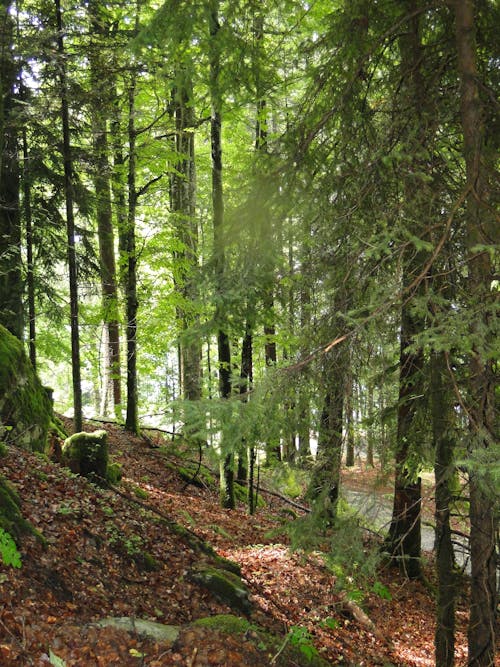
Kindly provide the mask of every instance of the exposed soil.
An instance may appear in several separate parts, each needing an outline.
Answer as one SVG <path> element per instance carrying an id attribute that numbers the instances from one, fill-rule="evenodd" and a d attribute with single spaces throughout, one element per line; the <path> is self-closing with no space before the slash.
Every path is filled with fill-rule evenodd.
<path id="1" fill-rule="evenodd" d="M 127 435 L 120 427 L 106 424 L 113 458 L 124 466 L 120 494 L 99 488 L 39 456 L 12 448 L 0 462 L 0 471 L 21 495 L 23 515 L 45 536 L 46 547 L 30 534 L 21 543 L 22 569 L 0 566 L 0 665 L 43 665 L 54 664 L 76 666 L 143 665 L 221 666 L 306 665 L 311 646 L 330 665 L 424 667 L 433 665 L 434 601 L 429 588 L 418 582 L 409 582 L 399 572 L 386 568 L 377 577 L 390 593 L 391 600 L 369 591 L 360 604 L 375 626 L 374 633 L 358 622 L 343 605 L 334 576 L 318 554 L 292 553 L 288 548 L 286 504 L 275 496 L 266 497 L 268 504 L 250 518 L 243 505 L 232 511 L 220 509 L 216 488 L 189 485 L 165 462 L 178 463 L 174 449 L 154 448 L 155 443 Z M 189 572 L 200 562 L 214 560 L 177 534 L 162 517 L 175 521 L 212 544 L 218 553 L 240 564 L 243 579 L 250 589 L 253 609 L 247 620 L 253 624 L 244 632 L 227 633 L 213 628 L 192 626 L 194 620 L 219 614 L 240 614 L 190 579 Z M 93 623 L 106 617 L 132 617 L 182 627 L 176 642 L 155 641 L 121 629 L 96 627 Z M 466 653 L 465 627 L 467 620 L 465 600 L 459 600 L 456 663 L 464 666 Z M 374 473 L 360 469 L 346 474 L 347 485 L 361 484 L 366 491 Z M 263 641 L 259 627 L 278 637 L 278 643 Z M 299 651 L 297 658 L 279 650 L 294 643 Z"/>

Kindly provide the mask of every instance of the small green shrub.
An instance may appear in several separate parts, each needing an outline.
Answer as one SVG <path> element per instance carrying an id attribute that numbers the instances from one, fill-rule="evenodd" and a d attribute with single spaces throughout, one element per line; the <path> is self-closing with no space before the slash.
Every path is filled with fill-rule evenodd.
<path id="1" fill-rule="evenodd" d="M 301 626 L 291 626 L 289 633 L 291 645 L 297 647 L 302 654 L 310 661 L 312 661 L 319 654 L 312 642 L 312 637 L 309 631 L 305 628 Z"/>
<path id="2" fill-rule="evenodd" d="M 0 556 L 4 564 L 4 565 L 19 568 L 22 566 L 21 557 L 13 538 L 10 534 L 1 528 L 0 529 Z"/>

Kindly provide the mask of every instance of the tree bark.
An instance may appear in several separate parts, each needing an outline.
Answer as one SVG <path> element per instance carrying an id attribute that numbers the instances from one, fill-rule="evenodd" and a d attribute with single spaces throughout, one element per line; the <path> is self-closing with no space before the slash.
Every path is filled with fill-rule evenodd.
<path id="1" fill-rule="evenodd" d="M 435 641 L 435 661 L 437 667 L 452 667 L 454 663 L 455 629 L 455 608 L 456 586 L 454 570 L 454 555 L 450 523 L 450 506 L 452 499 L 451 485 L 455 471 L 454 460 L 454 443 L 452 437 L 452 407 L 449 389 L 446 382 L 447 372 L 445 352 L 433 352 L 431 359 L 431 388 L 433 441 L 435 452 L 435 462 L 434 467 L 435 477 L 436 563 L 438 583 Z"/>
<path id="2" fill-rule="evenodd" d="M 211 117 L 212 194 L 214 246 L 214 260 L 217 300 L 215 312 L 215 319 L 217 327 L 217 337 L 219 384 L 219 394 L 222 399 L 229 399 L 231 392 L 231 354 L 224 300 L 225 276 L 224 202 L 223 198 L 222 129 L 222 100 L 220 88 L 220 46 L 219 0 L 209 0 L 208 12 L 210 39 L 210 91 L 212 108 Z M 221 481 L 221 505 L 229 509 L 235 508 L 234 481 L 234 452 L 223 453 Z"/>
<path id="3" fill-rule="evenodd" d="M 73 167 L 70 135 L 66 64 L 66 55 L 64 47 L 62 14 L 60 0 L 54 0 L 58 34 L 57 39 L 59 60 L 59 77 L 62 127 L 63 131 L 63 145 L 62 154 L 64 166 L 64 185 L 66 208 L 67 256 L 69 275 L 71 326 L 72 372 L 74 412 L 74 432 L 82 431 L 82 398 L 80 352 L 79 327 L 77 263 L 75 238 L 73 179 Z"/>
<path id="4" fill-rule="evenodd" d="M 195 124 L 192 87 L 190 80 L 190 68 L 186 65 L 178 68 L 176 79 L 177 83 L 173 92 L 173 103 L 176 129 L 175 148 L 177 159 L 174 172 L 171 178 L 171 200 L 176 232 L 180 247 L 174 254 L 174 282 L 181 299 L 177 311 L 180 333 L 180 376 L 181 394 L 185 400 L 195 401 L 201 399 L 201 344 L 198 335 L 193 330 L 200 321 L 196 312 L 198 299 L 197 280 L 198 254 L 198 229 L 195 217 L 196 199 L 196 182 L 193 128 Z M 190 425 L 185 425 L 188 430 Z"/>
<path id="5" fill-rule="evenodd" d="M 488 490 L 488 470 L 480 472 L 478 459 L 488 456 L 488 451 L 498 440 L 497 424 L 495 420 L 495 387 L 498 383 L 490 349 L 494 345 L 491 330 L 491 321 L 494 305 L 498 293 L 491 289 L 493 269 L 489 253 L 477 249 L 482 244 L 498 243 L 498 226 L 494 226 L 491 211 L 487 204 L 489 196 L 488 165 L 493 172 L 496 157 L 489 154 L 484 142 L 483 110 L 478 81 L 477 52 L 475 33 L 475 19 L 476 3 L 472 0 L 456 0 L 454 4 L 458 66 L 461 84 L 461 120 L 468 192 L 466 214 L 466 234 L 470 323 L 470 335 L 472 343 L 472 352 L 470 356 L 468 386 L 468 413 L 470 432 L 469 454 L 470 500 L 471 594 L 468 639 L 468 667 L 491 667 L 495 664 L 496 618 L 496 573 L 495 536 L 498 523 L 493 487 Z M 481 304 L 481 309 L 475 315 L 477 304 Z"/>
<path id="6" fill-rule="evenodd" d="M 424 394 L 424 357 L 422 349 L 415 346 L 416 338 L 425 326 L 422 318 L 413 311 L 413 300 L 422 294 L 423 282 L 401 305 L 399 396 L 398 400 L 395 484 L 393 514 L 388 539 L 389 550 L 405 569 L 405 573 L 412 579 L 421 576 L 420 558 L 421 554 L 421 482 L 416 470 L 409 470 L 408 463 L 412 454 L 417 456 L 420 448 L 418 418 L 422 408 L 422 401 Z M 412 154 L 414 163 L 404 182 L 405 211 L 409 220 L 413 218 L 416 229 L 411 231 L 419 236 L 425 228 L 425 208 L 420 206 L 416 220 L 414 212 L 419 201 L 421 184 L 416 181 L 414 171 L 419 168 L 418 153 L 426 141 L 421 111 L 425 93 L 421 75 L 422 55 L 419 17 L 415 0 L 402 0 L 401 4 L 404 12 L 411 16 L 403 33 L 399 40 L 403 81 L 402 92 L 403 103 L 409 107 L 415 123 L 410 128 L 409 141 L 406 150 Z M 416 247 L 409 245 L 403 254 L 402 286 L 405 292 L 425 263 L 426 255 Z"/>
<path id="7" fill-rule="evenodd" d="M 125 427 L 130 433 L 139 434 L 138 407 L 137 361 L 137 314 L 138 310 L 137 287 L 137 267 L 135 222 L 137 203 L 136 180 L 136 138 L 135 115 L 136 73 L 134 69 L 130 73 L 130 80 L 128 84 L 128 132 L 129 154 L 127 179 L 128 191 L 128 208 L 126 228 L 124 236 L 126 265 L 125 277 L 127 350 L 127 402 Z M 136 26 L 139 21 L 136 17 Z"/>
<path id="8" fill-rule="evenodd" d="M 0 323 L 19 339 L 23 336 L 23 287 L 21 276 L 20 182 L 18 144 L 18 124 L 15 103 L 18 68 L 13 49 L 13 18 L 10 14 L 10 2 L 3 0 L 0 10 Z"/>
<path id="9" fill-rule="evenodd" d="M 103 72 L 107 70 L 109 63 L 104 62 L 101 51 L 103 46 L 102 39 L 106 37 L 106 29 L 104 19 L 100 15 L 100 7 L 98 2 L 92 0 L 88 6 L 94 40 L 90 52 L 92 123 L 93 145 L 95 160 L 95 167 L 93 177 L 96 196 L 96 215 L 97 219 L 103 316 L 104 325 L 107 331 L 106 340 L 106 352 L 104 356 L 105 369 L 103 374 L 105 379 L 102 390 L 102 414 L 106 414 L 110 386 L 112 391 L 114 411 L 117 416 L 120 409 L 121 395 L 120 348 L 118 313 L 118 297 L 112 216 L 110 151 L 108 140 L 108 120 L 110 113 L 110 99 L 108 91 L 108 82 L 103 79 Z"/>

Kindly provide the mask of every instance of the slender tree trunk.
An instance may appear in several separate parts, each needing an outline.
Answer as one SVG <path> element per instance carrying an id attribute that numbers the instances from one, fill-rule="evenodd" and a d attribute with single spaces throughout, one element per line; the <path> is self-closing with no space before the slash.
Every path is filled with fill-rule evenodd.
<path id="1" fill-rule="evenodd" d="M 451 536 L 450 517 L 450 506 L 452 499 L 451 485 L 454 474 L 454 445 L 452 437 L 452 407 L 449 389 L 446 385 L 447 368 L 444 352 L 433 352 L 431 359 L 431 387 L 433 442 L 435 450 L 435 462 L 434 466 L 436 487 L 435 496 L 436 542 L 436 568 L 438 579 L 437 612 L 435 640 L 435 657 L 436 667 L 450 667 L 454 666 L 456 584 L 454 572 L 454 554 Z"/>
<path id="2" fill-rule="evenodd" d="M 410 579 L 421 576 L 420 558 L 421 554 L 421 480 L 407 467 L 410 453 L 419 451 L 417 417 L 421 409 L 424 392 L 424 352 L 415 346 L 415 339 L 425 326 L 422 320 L 413 310 L 412 299 L 405 299 L 401 309 L 400 354 L 400 366 L 394 503 L 392 520 L 389 532 L 388 544 L 391 551 L 400 561 Z M 416 153 L 426 142 L 421 121 L 421 109 L 425 95 L 420 69 L 422 60 L 420 35 L 419 16 L 415 15 L 408 20 L 407 27 L 400 38 L 401 68 L 404 81 L 403 100 L 414 115 L 415 121 L 408 149 Z M 413 212 L 416 208 L 419 216 L 425 216 L 425 208 L 419 200 L 420 194 L 412 169 L 405 182 L 405 209 L 415 221 L 416 233 L 425 228 L 425 220 L 416 220 Z M 410 245 L 404 253 L 402 283 L 406 289 L 425 263 L 426 255 Z M 401 4 L 404 12 L 409 15 L 415 14 L 417 7 L 415 0 L 402 0 Z M 422 286 L 413 293 L 413 298 L 422 293 Z M 419 168 L 417 156 L 415 158 L 415 169 Z"/>
<path id="3" fill-rule="evenodd" d="M 15 91 L 18 69 L 13 49 L 13 19 L 10 13 L 11 2 L 3 0 L 0 10 L 0 321 L 9 331 L 21 340 L 23 335 L 23 286 L 21 278 L 21 247 L 19 158 L 18 149 L 18 123 L 16 118 Z"/>
<path id="4" fill-rule="evenodd" d="M 353 403 L 354 395 L 354 380 L 352 376 L 352 367 L 349 373 L 348 383 L 345 400 L 346 406 L 345 405 L 346 419 L 345 418 L 346 426 L 346 467 L 353 467 L 355 462 L 354 424 Z"/>
<path id="5" fill-rule="evenodd" d="M 254 305 L 251 300 L 247 305 L 247 311 L 245 327 L 245 334 L 243 340 L 241 352 L 240 385 L 240 393 L 242 402 L 247 403 L 249 399 L 248 393 L 251 389 L 253 381 L 253 333 L 255 317 Z M 247 452 L 247 446 L 246 437 L 242 438 L 241 450 L 238 457 L 238 479 L 244 481 L 248 478 L 247 460 L 251 460 L 254 455 L 253 444 L 250 447 L 250 452 Z M 249 484 L 248 488 L 249 510 L 253 514 L 253 487 Z"/>
<path id="6" fill-rule="evenodd" d="M 26 238 L 27 274 L 26 280 L 27 284 L 28 309 L 29 329 L 29 356 L 32 366 L 36 370 L 37 359 L 36 350 L 36 321 L 35 298 L 35 284 L 33 254 L 33 230 L 31 200 L 31 183 L 29 161 L 29 152 L 26 128 L 23 128 L 23 167 L 22 172 L 23 194 L 23 207 L 25 220 Z"/>
<path id="7" fill-rule="evenodd" d="M 189 78 L 190 67 L 185 66 L 177 70 L 177 84 L 173 92 L 173 103 L 176 129 L 175 150 L 178 157 L 175 170 L 171 178 L 171 199 L 177 237 L 180 243 L 180 249 L 174 253 L 174 282 L 181 299 L 177 311 L 180 333 L 180 382 L 182 394 L 185 400 L 195 401 L 201 399 L 201 344 L 198 335 L 193 332 L 199 322 L 197 311 L 198 292 L 197 285 L 198 250 L 198 229 L 195 216 L 196 196 L 196 184 L 194 142 L 194 113 L 192 87 Z M 184 425 L 188 430 L 190 425 Z"/>
<path id="8" fill-rule="evenodd" d="M 136 140 L 135 115 L 136 71 L 132 69 L 128 86 L 128 134 L 129 152 L 127 181 L 128 187 L 128 211 L 126 229 L 124 237 L 126 245 L 125 249 L 126 265 L 126 315 L 127 347 L 127 403 L 125 428 L 132 433 L 139 434 L 138 411 L 137 358 L 137 314 L 138 310 L 137 287 L 137 267 L 135 222 L 137 202 L 136 179 Z"/>
<path id="9" fill-rule="evenodd" d="M 227 317 L 224 304 L 225 272 L 224 206 L 223 196 L 222 159 L 222 99 L 220 89 L 220 46 L 219 0 L 210 0 L 208 7 L 211 52 L 210 57 L 210 90 L 212 107 L 211 120 L 212 189 L 214 248 L 216 287 L 218 294 L 215 317 L 218 330 L 217 335 L 219 386 L 219 394 L 222 399 L 229 399 L 231 392 L 231 355 L 230 344 L 227 328 Z M 230 509 L 235 508 L 234 481 L 234 452 L 228 452 L 223 455 L 221 482 L 221 502 L 223 507 Z"/>
<path id="10" fill-rule="evenodd" d="M 324 361 L 323 373 L 324 399 L 320 422 L 316 462 L 313 472 L 308 494 L 326 525 L 331 525 L 337 516 L 337 506 L 340 490 L 340 476 L 342 456 L 344 405 L 346 388 L 345 383 L 347 367 L 347 355 L 345 349 L 341 346 L 329 352 Z"/>
<path id="11" fill-rule="evenodd" d="M 66 65 L 66 54 L 64 48 L 62 15 L 60 0 L 55 0 L 55 6 L 58 35 L 57 39 L 59 59 L 59 77 L 63 139 L 64 184 L 66 205 L 67 253 L 69 276 L 71 327 L 72 370 L 74 415 L 74 429 L 77 433 L 82 430 L 82 398 L 79 329 L 78 294 L 77 263 L 75 241 L 75 234 L 73 190 L 73 168 L 70 136 Z"/>
<path id="12" fill-rule="evenodd" d="M 373 380 L 370 378 L 367 385 L 366 411 L 368 419 L 368 424 L 366 428 L 366 436 L 367 452 L 366 465 L 372 468 L 374 467 L 374 406 L 375 408 L 374 399 L 374 387 Z"/>
<path id="13" fill-rule="evenodd" d="M 100 14 L 99 4 L 94 0 L 89 3 L 89 9 L 92 31 L 96 39 L 90 51 L 90 60 L 92 91 L 91 103 L 92 107 L 92 125 L 95 166 L 93 178 L 96 196 L 96 209 L 98 232 L 103 319 L 106 330 L 106 350 L 104 356 L 105 369 L 103 374 L 105 378 L 109 378 L 108 382 L 103 383 L 103 405 L 107 406 L 110 384 L 115 412 L 118 416 L 121 400 L 120 342 L 119 338 L 118 297 L 112 216 L 110 151 L 108 143 L 108 133 L 107 120 L 109 116 L 110 102 L 108 91 L 108 82 L 103 79 L 102 72 L 108 67 L 101 56 L 102 40 L 106 31 L 104 18 Z"/>
<path id="14" fill-rule="evenodd" d="M 479 245 L 498 242 L 498 224 L 494 224 L 487 202 L 489 196 L 488 165 L 493 172 L 496 156 L 488 155 L 484 140 L 483 113 L 478 81 L 477 52 L 475 37 L 475 12 L 477 8 L 474 0 L 455 0 L 455 13 L 457 54 L 461 85 L 461 113 L 468 192 L 466 216 L 466 232 L 469 303 L 470 311 L 478 311 L 477 304 L 481 304 L 481 309 L 471 318 L 470 333 L 472 348 L 469 365 L 469 388 L 468 414 L 470 425 L 470 500 L 471 592 L 468 643 L 469 650 L 468 661 L 469 667 L 491 667 L 495 664 L 496 582 L 495 535 L 498 523 L 492 480 L 488 491 L 488 470 L 479 474 L 476 468 L 481 457 L 486 458 L 489 450 L 498 440 L 498 428 L 495 416 L 495 387 L 498 383 L 490 350 L 494 345 L 491 331 L 494 303 L 498 293 L 491 289 L 493 270 L 489 252 L 477 250 Z"/>

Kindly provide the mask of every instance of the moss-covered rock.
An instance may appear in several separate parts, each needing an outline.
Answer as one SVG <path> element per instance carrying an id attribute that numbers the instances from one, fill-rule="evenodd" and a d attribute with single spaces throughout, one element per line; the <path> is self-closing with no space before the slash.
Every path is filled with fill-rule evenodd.
<path id="1" fill-rule="evenodd" d="M 17 539 L 22 534 L 31 530 L 29 523 L 23 518 L 20 509 L 20 501 L 16 492 L 3 477 L 0 477 L 0 527 Z"/>
<path id="2" fill-rule="evenodd" d="M 203 586 L 222 602 L 246 614 L 250 613 L 252 609 L 249 590 L 242 581 L 240 577 L 231 572 L 211 566 L 203 566 L 195 569 L 190 572 L 189 578 L 193 581 Z"/>
<path id="3" fill-rule="evenodd" d="M 22 342 L 0 325 L 0 440 L 33 451 L 47 452 L 47 434 L 53 418 L 52 403 L 48 394 L 35 373 L 24 350 Z"/>
<path id="4" fill-rule="evenodd" d="M 98 480 L 107 480 L 107 475 L 108 461 L 109 457 L 108 453 L 107 432 L 104 430 L 98 430 L 92 433 L 80 432 L 74 434 L 65 440 L 62 449 L 62 456 L 61 460 L 62 464 L 67 466 L 74 473 L 87 477 L 93 477 Z"/>

